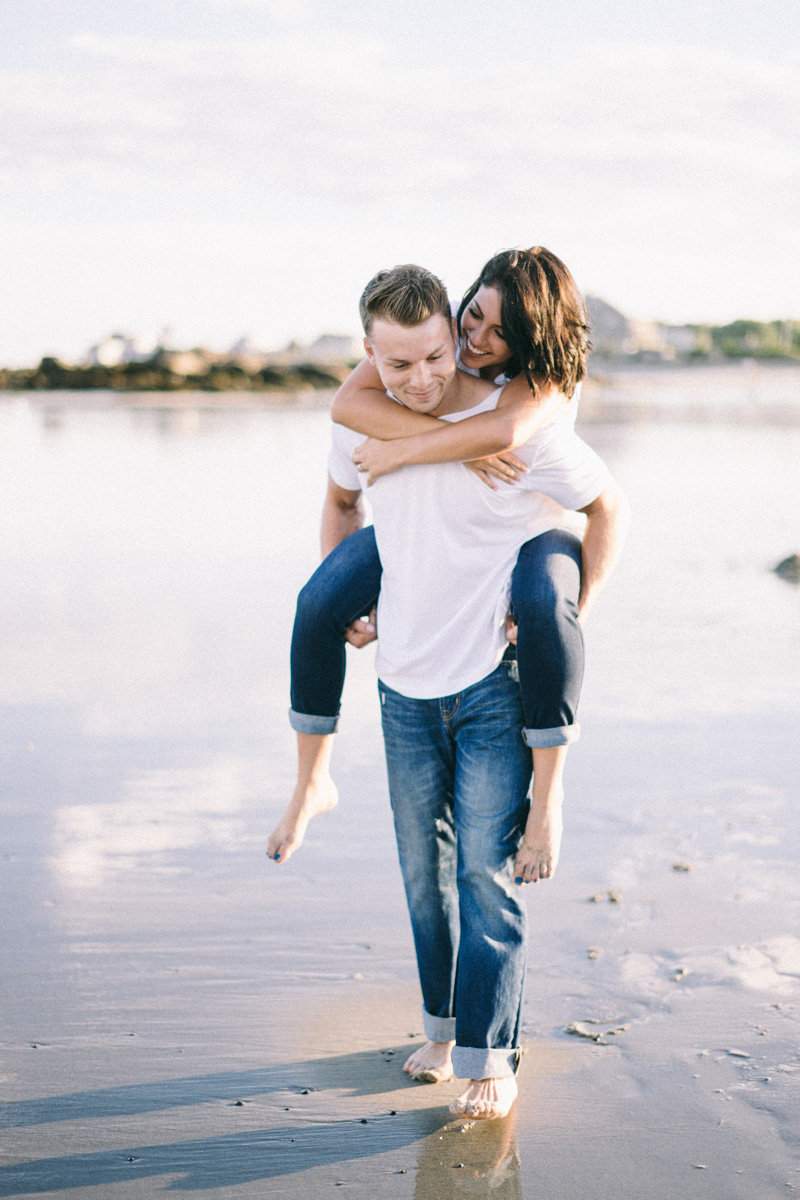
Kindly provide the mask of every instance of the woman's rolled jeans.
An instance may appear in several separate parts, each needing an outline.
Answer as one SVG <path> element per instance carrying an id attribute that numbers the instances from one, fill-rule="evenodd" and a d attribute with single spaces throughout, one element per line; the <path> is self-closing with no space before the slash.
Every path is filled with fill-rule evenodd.
<path id="1" fill-rule="evenodd" d="M 518 627 L 516 654 L 525 720 L 523 739 L 532 749 L 567 745 L 580 735 L 575 718 L 583 676 L 584 654 L 582 633 L 577 618 L 581 563 L 581 541 L 568 531 L 555 528 L 522 545 L 512 577 L 511 604 Z M 291 725 L 298 733 L 332 734 L 337 726 L 345 674 L 345 635 L 348 625 L 371 610 L 379 595 L 382 567 L 371 525 L 346 538 L 329 554 L 299 594 L 291 648 Z M 514 656 L 513 646 L 508 648 L 506 659 Z"/>

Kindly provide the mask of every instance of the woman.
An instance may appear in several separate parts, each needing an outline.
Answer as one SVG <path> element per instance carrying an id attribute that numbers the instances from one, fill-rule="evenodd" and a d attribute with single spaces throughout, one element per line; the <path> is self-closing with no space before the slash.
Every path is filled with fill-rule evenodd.
<path id="1" fill-rule="evenodd" d="M 371 480 L 409 463 L 467 460 L 490 487 L 494 477 L 510 485 L 525 466 L 508 451 L 539 431 L 544 458 L 552 440 L 574 425 L 579 385 L 584 376 L 589 345 L 585 306 L 569 271 L 555 255 L 540 246 L 524 251 L 504 251 L 490 260 L 462 300 L 457 317 L 461 368 L 490 379 L 510 377 L 496 410 L 452 424 L 409 411 L 387 397 L 373 366 L 367 359 L 358 366 L 334 398 L 332 419 L 369 436 L 355 459 Z M 512 580 L 511 595 L 519 674 L 526 724 L 523 735 L 533 754 L 534 782 L 530 820 L 515 863 L 515 877 L 521 885 L 552 876 L 557 862 L 561 835 L 562 780 L 567 748 L 580 732 L 575 720 L 583 672 L 582 622 L 613 564 L 613 555 L 591 553 L 604 537 L 599 513 L 590 512 L 582 557 L 589 549 L 592 566 L 581 583 L 581 542 L 563 529 L 544 534 L 523 545 Z M 298 784 L 285 814 L 269 839 L 268 852 L 275 861 L 285 862 L 302 841 L 309 818 L 336 805 L 336 791 L 328 769 L 344 680 L 346 640 L 359 647 L 375 638 L 374 622 L 356 619 L 374 609 L 382 571 L 371 527 L 348 536 L 324 562 L 300 594 L 292 646 L 292 724 L 298 734 Z"/>

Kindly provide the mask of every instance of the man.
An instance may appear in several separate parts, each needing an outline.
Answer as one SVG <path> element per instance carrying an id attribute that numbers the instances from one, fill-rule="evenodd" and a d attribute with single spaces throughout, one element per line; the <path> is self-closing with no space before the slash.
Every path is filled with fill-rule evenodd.
<path id="1" fill-rule="evenodd" d="M 522 476 L 516 487 L 490 491 L 458 462 L 406 467 L 377 479 L 369 490 L 383 571 L 378 612 L 380 635 L 376 660 L 391 801 L 420 974 L 427 1043 L 404 1066 L 413 1077 L 438 1081 L 455 1073 L 471 1082 L 451 1110 L 475 1117 L 505 1116 L 515 1098 L 527 933 L 525 908 L 512 871 L 527 821 L 548 844 L 535 849 L 542 861 L 557 855 L 557 815 L 529 812 L 531 757 L 519 734 L 525 721 L 512 665 L 503 660 L 509 580 L 521 544 L 559 525 L 564 511 L 556 500 L 538 492 L 536 471 Z M 447 293 L 435 277 L 415 266 L 380 273 L 366 287 L 361 304 L 366 350 L 388 392 L 407 408 L 453 421 L 495 407 L 500 392 L 492 384 L 457 370 Z M 323 548 L 327 553 L 362 525 L 362 478 L 352 460 L 362 436 L 335 425 L 323 525 Z M 586 509 L 611 485 L 606 468 L 573 433 L 555 491 L 568 507 Z M 289 812 L 270 840 L 270 853 L 304 831 Z M 525 461 L 525 445 L 515 452 Z"/>

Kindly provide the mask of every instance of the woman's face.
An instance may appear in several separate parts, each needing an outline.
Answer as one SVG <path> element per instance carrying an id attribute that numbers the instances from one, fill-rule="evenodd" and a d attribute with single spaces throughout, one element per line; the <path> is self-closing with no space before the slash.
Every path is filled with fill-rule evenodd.
<path id="1" fill-rule="evenodd" d="M 494 287 L 481 286 L 463 313 L 461 320 L 461 360 L 464 366 L 474 369 L 503 364 L 510 358 L 510 352 L 503 335 L 501 316 L 501 293 Z"/>

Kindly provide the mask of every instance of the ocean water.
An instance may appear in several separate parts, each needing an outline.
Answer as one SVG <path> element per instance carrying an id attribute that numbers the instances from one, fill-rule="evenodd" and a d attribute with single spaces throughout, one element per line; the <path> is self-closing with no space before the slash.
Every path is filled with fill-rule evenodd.
<path id="1" fill-rule="evenodd" d="M 337 1109 L 313 1109 L 303 1130 L 323 1121 L 300 1166 L 253 1166 L 253 1142 L 223 1142 L 235 1097 L 248 1096 L 248 1131 L 280 1130 L 302 1080 L 297 1065 L 352 1053 L 356 1072 L 379 1045 L 418 1034 L 413 957 L 393 847 L 370 650 L 350 654 L 342 727 L 334 764 L 343 802 L 312 828 L 301 852 L 283 869 L 265 861 L 263 846 L 291 788 L 293 760 L 288 722 L 288 650 L 295 594 L 318 561 L 318 519 L 324 492 L 329 419 L 325 407 L 208 407 L 207 397 L 124 398 L 89 395 L 4 396 L 0 402 L 0 630 L 0 723 L 4 840 L 0 869 L 7 943 L 1 986 L 7 1071 L 3 1099 L 42 1105 L 31 1142 L 21 1131 L 11 1150 L 29 1187 L 0 1176 L 3 1196 L 59 1185 L 128 1195 L 126 1180 L 89 1151 L 161 1146 L 151 1176 L 189 1172 L 185 1186 L 227 1196 L 281 1193 L 286 1181 L 313 1197 L 342 1177 L 341 1162 L 362 1155 L 364 1194 L 377 1195 L 374 1154 L 386 1168 L 414 1166 L 418 1200 L 450 1195 L 429 1094 L 409 1126 L 349 1155 L 337 1121 L 370 1113 L 337 1075 Z M 709 1043 L 708 1025 L 726 1029 L 719 1044 L 739 1044 L 763 1017 L 747 1003 L 798 999 L 797 773 L 800 702 L 800 589 L 773 573 L 777 562 L 800 549 L 800 425 L 796 374 L 758 370 L 756 409 L 744 399 L 737 371 L 686 373 L 703 395 L 702 414 L 682 374 L 651 373 L 639 389 L 634 374 L 588 391 L 582 434 L 605 458 L 632 501 L 635 522 L 623 560 L 590 619 L 582 742 L 571 752 L 568 825 L 558 887 L 536 895 L 526 1033 L 551 1044 L 555 1109 L 523 1109 L 516 1141 L 498 1149 L 497 1196 L 556 1187 L 574 1134 L 576 1195 L 594 1178 L 584 1139 L 602 1139 L 617 1076 L 598 1066 L 593 1104 L 570 1133 L 570 1076 L 577 1052 L 562 1032 L 569 1019 L 621 1017 L 639 1023 L 638 1062 L 666 1062 L 665 1020 L 673 1010 L 684 1060 Z M 639 1196 L 639 1169 L 650 1169 L 647 1126 L 685 1137 L 683 1084 L 673 1075 L 649 1108 L 647 1079 L 619 1060 L 627 1118 L 642 1136 L 614 1195 Z M 745 1182 L 729 1181 L 713 1195 L 780 1194 L 749 1096 L 745 1094 L 722 1157 L 746 1145 Z M 670 981 L 683 963 L 704 983 L 680 1008 Z M 630 898 L 627 910 L 584 904 L 587 896 L 613 886 Z M 684 1184 L 665 1164 L 655 1195 L 682 1196 Z M 133 1113 L 172 1111 L 160 1126 L 131 1125 Z M 796 1032 L 774 1054 L 796 1071 Z M 780 394 L 780 418 L 757 416 Z M 697 867 L 690 876 L 671 873 L 678 858 Z M 591 943 L 607 956 L 587 961 Z"/>

